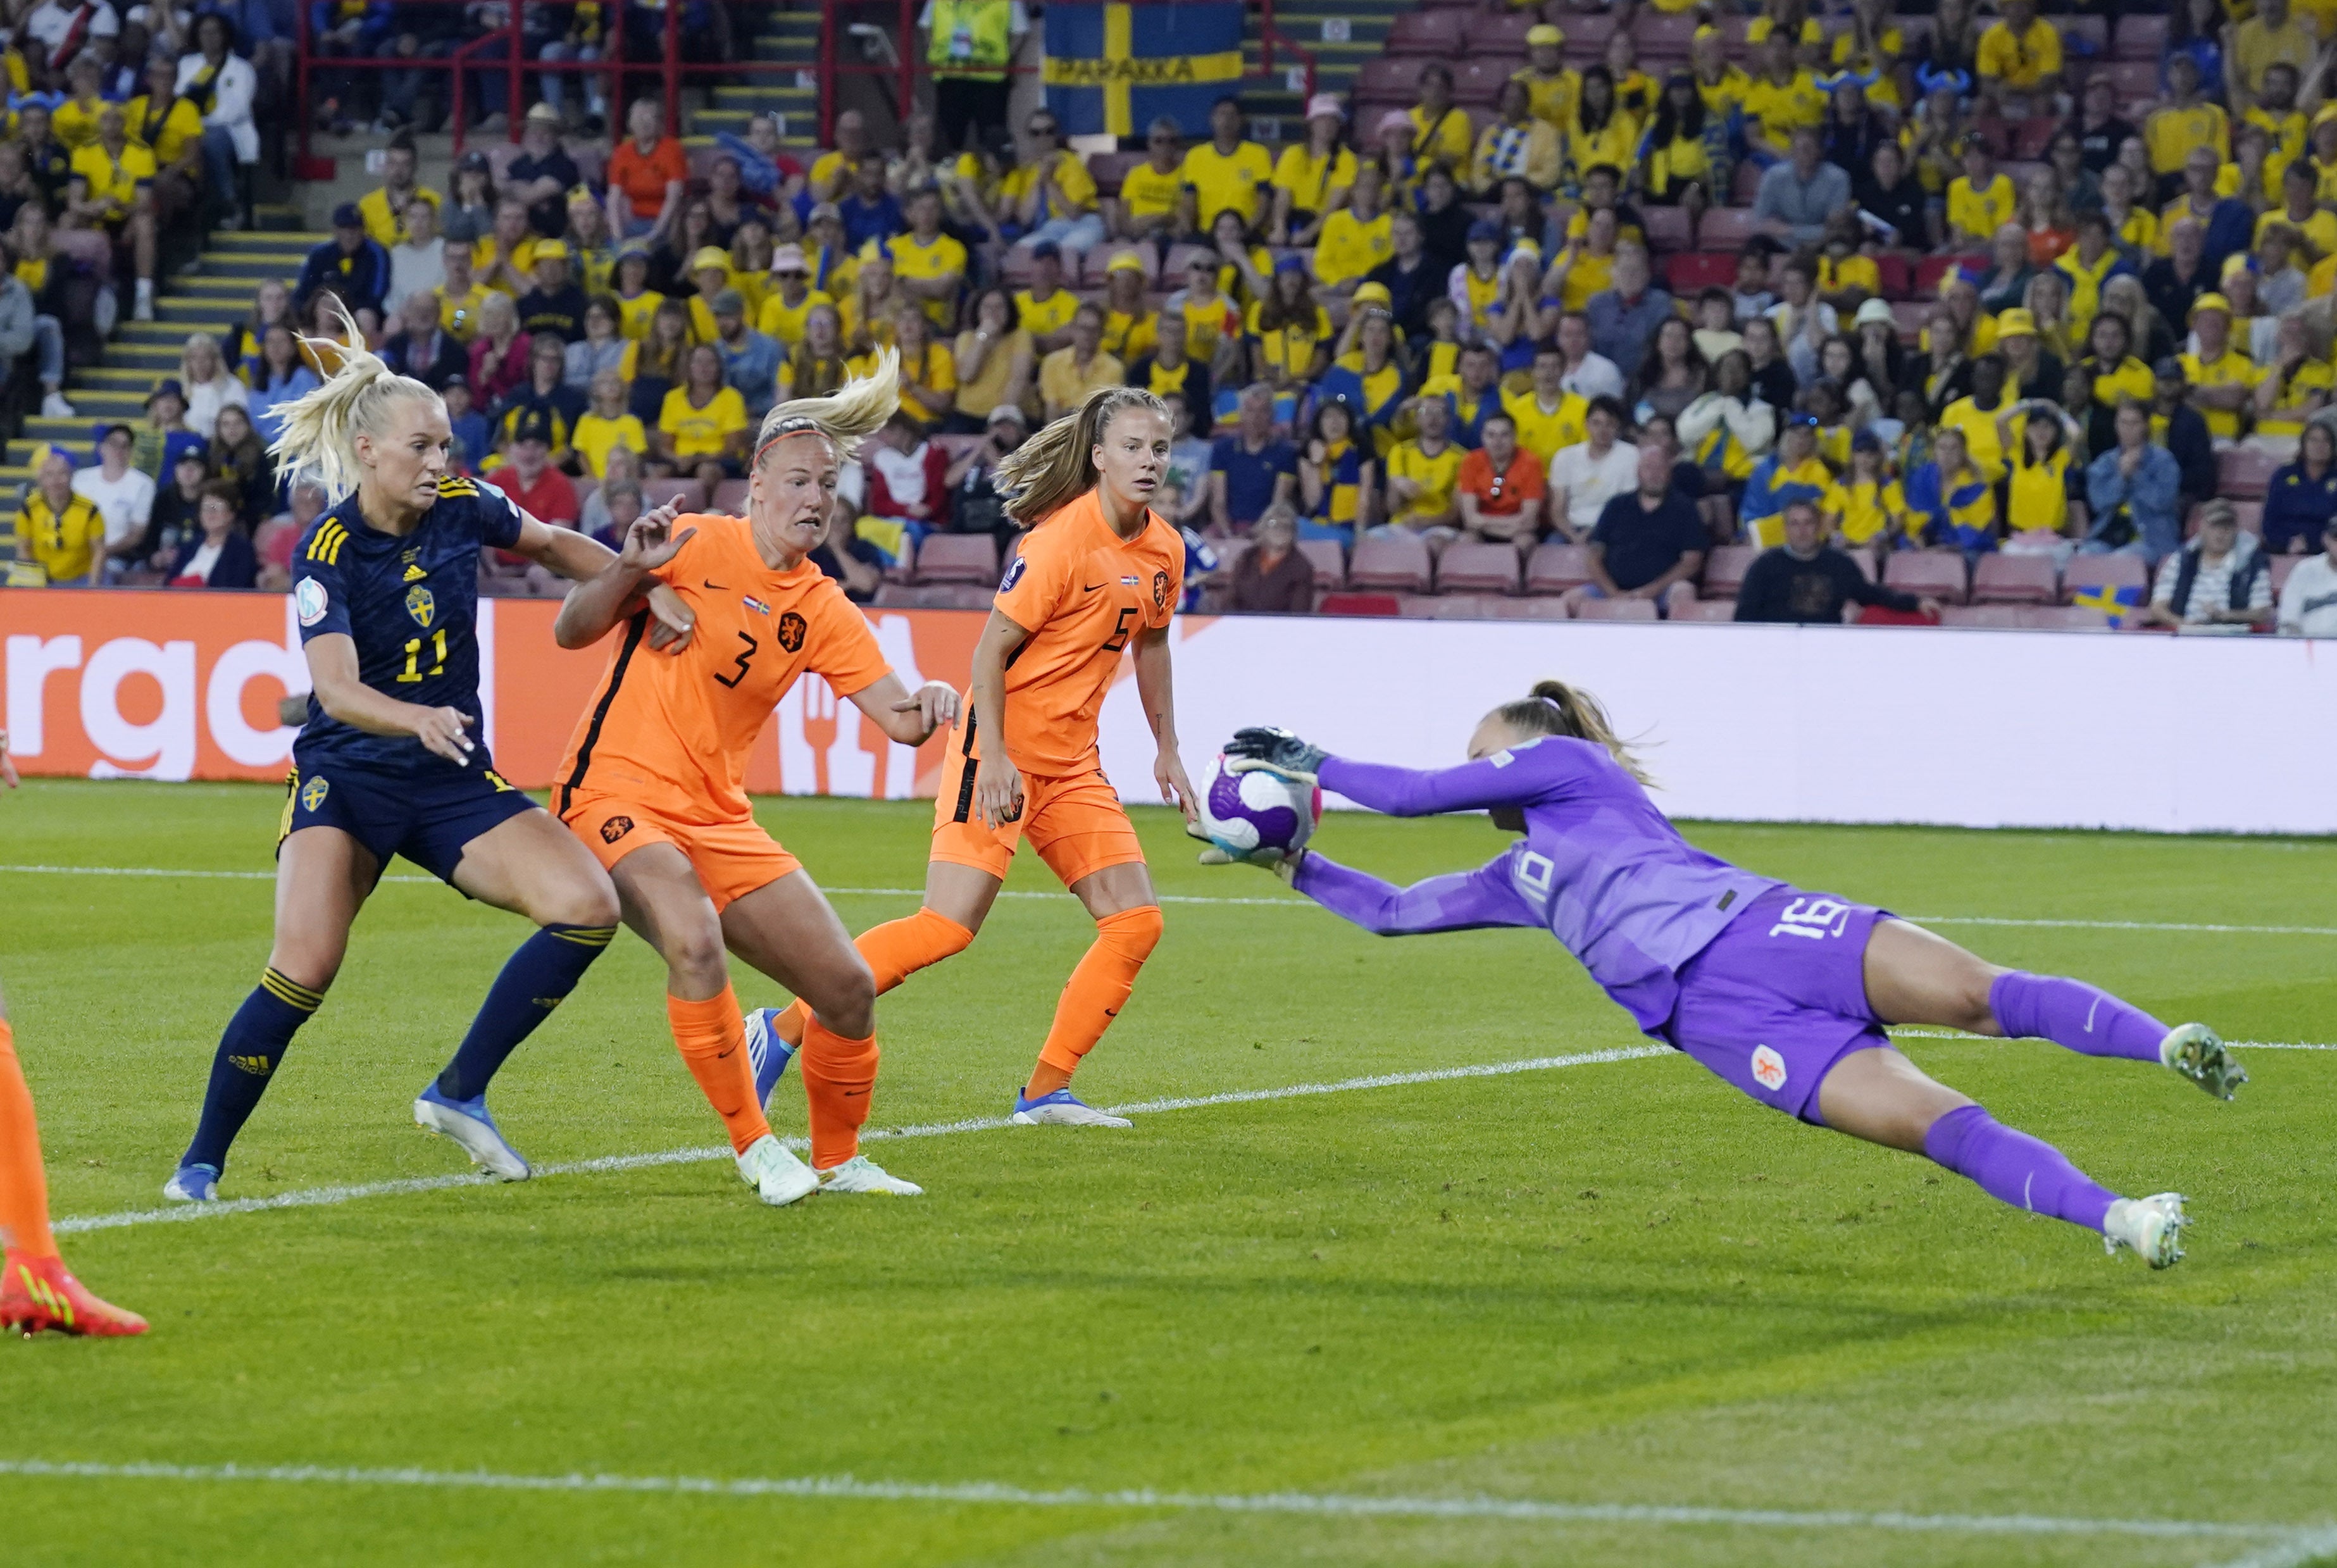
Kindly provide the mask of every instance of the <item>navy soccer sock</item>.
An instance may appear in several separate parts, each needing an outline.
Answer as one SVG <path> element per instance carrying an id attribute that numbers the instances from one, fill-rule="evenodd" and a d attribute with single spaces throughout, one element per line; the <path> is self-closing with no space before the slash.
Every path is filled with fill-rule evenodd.
<path id="1" fill-rule="evenodd" d="M 298 985 L 271 967 L 232 1017 L 217 1050 L 196 1134 L 181 1162 L 224 1170 L 228 1150 L 262 1096 L 291 1039 L 322 1003 L 322 994 Z"/>
<path id="2" fill-rule="evenodd" d="M 615 926 L 592 927 L 552 925 L 543 927 L 520 946 L 504 966 L 462 1044 L 436 1082 L 440 1093 L 452 1101 L 466 1101 L 481 1095 L 508 1056 L 572 990 L 615 935 Z"/>

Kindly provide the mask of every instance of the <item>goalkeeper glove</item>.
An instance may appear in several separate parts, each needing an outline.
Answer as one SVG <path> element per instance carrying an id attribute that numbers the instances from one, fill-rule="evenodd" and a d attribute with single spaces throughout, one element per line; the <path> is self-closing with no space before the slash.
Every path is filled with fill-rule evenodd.
<path id="1" fill-rule="evenodd" d="M 1239 773 L 1265 769 L 1290 780 L 1314 785 L 1327 753 L 1324 749 L 1307 743 L 1286 729 L 1254 727 L 1238 730 L 1224 750 L 1229 759 L 1228 772 Z"/>
<path id="2" fill-rule="evenodd" d="M 1234 856 L 1213 845 L 1199 853 L 1198 863 L 1207 866 L 1227 865 L 1244 863 L 1274 872 L 1286 885 L 1294 884 L 1296 869 L 1306 853 L 1304 849 L 1292 852 L 1263 848 L 1240 856 Z"/>

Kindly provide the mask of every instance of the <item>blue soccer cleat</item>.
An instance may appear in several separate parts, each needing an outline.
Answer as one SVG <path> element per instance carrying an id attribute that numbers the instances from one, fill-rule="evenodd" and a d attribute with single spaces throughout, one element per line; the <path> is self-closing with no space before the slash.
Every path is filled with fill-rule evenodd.
<path id="1" fill-rule="evenodd" d="M 450 1138 L 464 1150 L 472 1161 L 504 1181 L 528 1181 L 533 1173 L 529 1163 L 504 1140 L 486 1107 L 484 1094 L 459 1102 L 442 1094 L 435 1081 L 417 1098 L 413 1105 L 416 1122 L 426 1131 Z"/>
<path id="2" fill-rule="evenodd" d="M 768 1100 L 796 1052 L 772 1027 L 781 1009 L 758 1008 L 748 1014 L 745 1020 L 745 1040 L 753 1073 L 758 1102 L 768 1111 Z"/>
<path id="3" fill-rule="evenodd" d="M 192 1203 L 214 1201 L 218 1199 L 217 1185 L 220 1171 L 208 1164 L 191 1163 L 180 1168 L 163 1189 L 163 1196 L 170 1201 Z"/>
<path id="4" fill-rule="evenodd" d="M 1100 1112 L 1079 1101 L 1067 1086 L 1034 1099 L 1025 1097 L 1019 1089 L 1015 1095 L 1012 1122 L 1028 1125 L 1048 1124 L 1126 1128 L 1133 1124 L 1129 1119 Z"/>

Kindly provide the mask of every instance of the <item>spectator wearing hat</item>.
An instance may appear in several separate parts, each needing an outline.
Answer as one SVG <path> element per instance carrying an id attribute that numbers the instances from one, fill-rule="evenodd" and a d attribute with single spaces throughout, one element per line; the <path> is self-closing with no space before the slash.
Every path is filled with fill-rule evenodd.
<path id="1" fill-rule="evenodd" d="M 189 540 L 200 536 L 200 510 L 203 489 L 210 481 L 208 450 L 198 437 L 194 444 L 177 452 L 156 492 L 146 527 L 132 554 L 134 571 L 160 574 L 169 569 Z"/>
<path id="2" fill-rule="evenodd" d="M 97 463 L 74 471 L 71 483 L 72 491 L 95 504 L 105 522 L 106 582 L 117 582 L 134 564 L 138 543 L 147 527 L 156 493 L 155 480 L 132 466 L 136 433 L 127 425 L 114 424 L 105 429 L 97 445 Z"/>
<path id="3" fill-rule="evenodd" d="M 2159 567 L 2150 603 L 2139 612 L 2138 624 L 2185 630 L 2215 630 L 2239 634 L 2273 622 L 2274 614 L 2267 557 L 2254 538 L 2241 530 L 2230 502 L 2214 498 L 2201 508 L 2197 535 L 2179 548 L 2174 564 Z"/>
<path id="4" fill-rule="evenodd" d="M 1572 122 L 1580 91 L 1580 74 L 1565 64 L 1562 50 L 1566 36 L 1559 26 L 1544 22 L 1530 27 L 1526 35 L 1528 64 L 1509 79 L 1525 83 L 1529 93 L 1530 113 L 1560 130 Z"/>
<path id="5" fill-rule="evenodd" d="M 1375 164 L 1364 163 L 1355 171 L 1345 205 L 1329 213 L 1322 222 L 1314 252 L 1314 270 L 1319 297 L 1351 296 L 1372 270 L 1393 255 L 1392 220 L 1382 205 L 1383 176 Z"/>
<path id="6" fill-rule="evenodd" d="M 724 289 L 715 296 L 711 307 L 716 327 L 714 343 L 722 355 L 725 382 L 739 392 L 750 417 L 759 422 L 775 399 L 782 351 L 777 339 L 748 326 L 746 300 L 737 289 Z"/>
<path id="7" fill-rule="evenodd" d="M 689 276 L 695 291 L 688 299 L 693 337 L 699 342 L 711 341 L 717 333 L 712 301 L 721 292 L 733 287 L 731 260 L 728 251 L 710 245 L 702 247 L 689 259 Z"/>
<path id="8" fill-rule="evenodd" d="M 2058 398 L 2066 378 L 2067 368 L 2059 358 L 2042 349 L 2033 314 L 2025 309 L 2012 308 L 1998 313 L 1996 353 L 2003 359 L 2005 388 L 2015 397 Z"/>
<path id="9" fill-rule="evenodd" d="M 1052 111 L 1042 106 L 1033 112 L 1024 127 L 1031 152 L 1006 174 L 999 188 L 998 201 L 1009 223 L 1018 231 L 1017 244 L 1029 247 L 1050 242 L 1078 257 L 1105 239 L 1104 223 L 1098 207 L 1099 190 L 1081 156 L 1063 146 L 1060 122 Z"/>
<path id="10" fill-rule="evenodd" d="M 1260 227 L 1269 211 L 1274 163 L 1264 146 L 1243 136 L 1244 116 L 1239 99 L 1229 94 L 1217 99 L 1209 113 L 1210 139 L 1188 148 L 1179 167 L 1184 188 L 1180 200 L 1178 226 L 1188 234 L 1212 231 L 1217 213 L 1230 210 L 1239 216 L 1246 230 Z"/>
<path id="11" fill-rule="evenodd" d="M 1151 349 L 1158 337 L 1159 314 L 1149 304 L 1149 281 L 1140 258 L 1132 249 L 1117 252 L 1107 266 L 1105 290 L 1100 301 L 1106 312 L 1102 348 L 1129 365 Z"/>
<path id="12" fill-rule="evenodd" d="M 1528 83 L 1513 75 L 1500 90 L 1496 117 L 1479 135 L 1471 166 L 1470 186 L 1482 195 L 1496 192 L 1502 180 L 1517 177 L 1545 195 L 1556 189 L 1563 170 L 1563 152 L 1557 127 L 1531 113 L 1531 93 Z"/>
<path id="13" fill-rule="evenodd" d="M 688 181 L 688 158 L 679 140 L 664 135 L 665 106 L 658 97 L 647 95 L 635 101 L 628 110 L 627 136 L 614 148 L 606 166 L 610 232 L 621 239 L 644 238 L 655 245 L 680 219 Z"/>
<path id="14" fill-rule="evenodd" d="M 554 103 L 545 102 L 532 105 L 523 118 L 521 152 L 506 166 L 504 191 L 526 204 L 531 226 L 544 240 L 561 240 L 567 232 L 569 194 L 582 182 L 578 167 L 558 141 L 563 117 Z"/>
<path id="15" fill-rule="evenodd" d="M 2087 469 L 2087 497 L 2090 524 L 2080 551 L 2088 554 L 2118 554 L 2134 555 L 2154 564 L 2181 545 L 2181 474 L 2174 456 L 2151 439 L 2151 414 L 2144 405 L 2127 398 L 2120 402 L 2114 419 L 2117 446 L 2095 456 Z"/>
<path id="16" fill-rule="evenodd" d="M 1937 614 L 1936 603 L 1875 584 L 1846 554 L 1830 544 L 1829 531 L 1816 504 L 1801 497 L 1787 504 L 1777 524 L 1781 541 L 1755 560 L 1739 588 L 1734 619 L 1742 622 L 1835 624 L 1842 622 L 1848 603 L 1879 606 L 1903 613 Z"/>
<path id="17" fill-rule="evenodd" d="M 2189 322 L 2197 342 L 2196 350 L 2178 357 L 2189 386 L 2188 401 L 2204 415 L 2211 439 L 2218 446 L 2229 446 L 2240 435 L 2242 412 L 2253 408 L 2255 387 L 2264 374 L 2230 342 L 2232 311 L 2230 303 L 2220 292 L 2200 294 L 2191 306 Z"/>
<path id="18" fill-rule="evenodd" d="M 1029 438 L 1030 419 L 1017 403 L 1002 401 L 992 407 L 983 424 L 981 437 L 960 452 L 944 473 L 944 483 L 953 502 L 948 516 L 947 532 L 992 534 L 1003 557 L 1021 526 L 1005 514 L 1005 499 L 994 485 L 998 463 Z"/>
<path id="19" fill-rule="evenodd" d="M 807 318 L 812 310 L 822 305 L 835 305 L 829 294 L 812 287 L 806 255 L 799 244 L 779 246 L 773 258 L 771 273 L 775 285 L 766 293 L 757 323 L 758 330 L 774 338 L 788 352 L 802 341 Z"/>
<path id="20" fill-rule="evenodd" d="M 1653 283 L 1649 258 L 1644 246 L 1626 241 L 1615 246 L 1611 287 L 1591 296 L 1584 309 L 1589 348 L 1609 360 L 1627 382 L 1636 377 L 1658 324 L 1677 315 L 1673 296 Z"/>
<path id="21" fill-rule="evenodd" d="M 1147 130 L 1146 160 L 1125 172 L 1119 195 L 1106 205 L 1110 233 L 1119 238 L 1155 242 L 1159 259 L 1165 259 L 1168 245 L 1184 232 L 1178 212 L 1183 191 L 1183 132 L 1176 120 L 1166 116 L 1154 120 Z"/>
<path id="22" fill-rule="evenodd" d="M 1344 107 L 1335 94 L 1319 93 L 1308 102 L 1306 142 L 1286 146 L 1276 165 L 1272 180 L 1272 213 L 1266 226 L 1269 245 L 1307 247 L 1316 242 L 1325 219 L 1344 204 L 1357 175 L 1355 154 L 1340 139 L 1345 122 Z"/>
<path id="23" fill-rule="evenodd" d="M 396 312 L 398 328 L 384 344 L 380 355 L 392 370 L 422 382 L 435 391 L 443 391 L 449 379 L 466 373 L 469 357 L 463 345 L 445 329 L 435 297 L 425 291 L 409 294 Z"/>
<path id="24" fill-rule="evenodd" d="M 343 202 L 332 212 L 333 238 L 310 250 L 295 289 L 294 309 L 305 317 L 309 300 L 319 289 L 330 286 L 369 334 L 379 328 L 384 301 L 390 284 L 390 264 L 386 250 L 367 234 L 360 211 L 355 202 Z"/>
<path id="25" fill-rule="evenodd" d="M 552 338 L 564 344 L 582 339 L 586 299 L 583 290 L 571 279 L 569 250 L 561 240 L 538 240 L 532 251 L 534 287 L 517 301 L 522 329 L 533 336 Z"/>
<path id="26" fill-rule="evenodd" d="M 1824 161 L 1822 138 L 1816 127 L 1795 130 L 1791 138 L 1789 157 L 1770 166 L 1763 176 L 1752 210 L 1753 220 L 1765 231 L 1799 246 L 1814 244 L 1822 238 L 1827 220 L 1851 203 L 1850 177 L 1842 168 Z"/>

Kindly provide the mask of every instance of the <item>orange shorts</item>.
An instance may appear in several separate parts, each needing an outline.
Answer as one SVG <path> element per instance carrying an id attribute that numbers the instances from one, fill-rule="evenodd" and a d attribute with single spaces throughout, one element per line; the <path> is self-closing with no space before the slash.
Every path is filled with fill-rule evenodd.
<path id="1" fill-rule="evenodd" d="M 1067 887 L 1100 870 L 1117 865 L 1145 861 L 1141 846 L 1113 787 L 1100 769 L 1061 779 L 1023 776 L 1024 805 L 1020 818 L 993 829 L 985 827 L 972 808 L 977 760 L 954 745 L 947 749 L 937 799 L 932 859 L 975 867 L 1003 880 L 1011 866 L 1019 839 L 1025 838 Z"/>
<path id="2" fill-rule="evenodd" d="M 798 860 L 777 843 L 753 818 L 711 824 L 681 823 L 615 795 L 595 795 L 574 798 L 561 818 L 611 872 L 626 855 L 647 844 L 670 843 L 682 852 L 719 912 L 732 902 L 800 868 Z"/>

